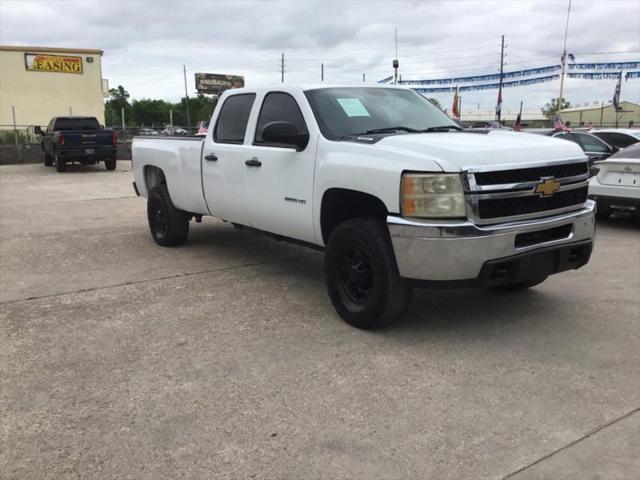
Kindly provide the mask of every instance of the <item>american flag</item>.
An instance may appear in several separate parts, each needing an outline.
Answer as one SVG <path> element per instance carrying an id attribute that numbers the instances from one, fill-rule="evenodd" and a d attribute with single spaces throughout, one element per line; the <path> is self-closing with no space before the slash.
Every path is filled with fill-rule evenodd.
<path id="1" fill-rule="evenodd" d="M 556 115 L 553 126 L 554 130 L 569 131 L 571 130 L 565 125 L 565 124 L 562 120 L 560 114 L 556 112 Z"/>
<path id="2" fill-rule="evenodd" d="M 208 130 L 209 122 L 207 121 L 201 121 L 198 128 L 197 134 L 206 134 Z"/>

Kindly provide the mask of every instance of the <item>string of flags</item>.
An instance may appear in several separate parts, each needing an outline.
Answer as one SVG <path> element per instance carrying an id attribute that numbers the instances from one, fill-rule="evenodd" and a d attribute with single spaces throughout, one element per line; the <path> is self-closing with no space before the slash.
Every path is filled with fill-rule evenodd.
<path id="1" fill-rule="evenodd" d="M 523 86 L 549 82 L 557 80 L 561 77 L 558 74 L 528 79 L 503 82 L 502 86 L 505 88 Z M 490 83 L 492 84 L 469 85 L 461 86 L 457 87 L 460 92 L 485 90 L 494 89 L 498 89 L 500 84 L 498 83 Z M 456 86 L 449 86 L 447 87 L 434 87 L 426 88 L 422 87 L 412 88 L 419 93 L 448 93 L 456 91 Z"/>
<path id="2" fill-rule="evenodd" d="M 500 74 L 487 74 L 462 77 L 456 77 L 436 79 L 406 80 L 399 80 L 398 84 L 412 87 L 420 93 L 447 93 L 454 92 L 457 87 L 459 92 L 486 90 L 499 88 Z M 567 77 L 572 78 L 592 80 L 617 79 L 622 70 L 636 69 L 624 74 L 625 81 L 631 79 L 640 78 L 640 61 L 636 62 L 612 62 L 590 63 L 571 63 L 567 65 Z M 562 65 L 549 65 L 547 66 L 527 69 L 503 73 L 503 87 L 517 87 L 549 82 L 559 79 L 559 72 Z M 381 84 L 391 83 L 394 77 L 388 77 L 377 82 Z M 456 86 L 465 83 L 469 85 Z M 584 70 L 597 70 L 589 72 Z"/>

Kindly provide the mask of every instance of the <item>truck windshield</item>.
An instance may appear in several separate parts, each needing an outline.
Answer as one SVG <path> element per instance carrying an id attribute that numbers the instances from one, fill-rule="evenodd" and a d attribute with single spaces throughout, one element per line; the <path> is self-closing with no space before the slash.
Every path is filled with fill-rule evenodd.
<path id="1" fill-rule="evenodd" d="M 310 104 L 323 135 L 332 141 L 359 134 L 391 132 L 395 131 L 404 132 L 434 131 L 460 128 L 452 120 L 421 95 L 413 91 L 392 88 L 356 87 L 346 87 L 342 88 L 324 88 L 305 91 L 305 94 Z"/>
<path id="2" fill-rule="evenodd" d="M 60 118 L 56 119 L 54 127 L 54 131 L 63 131 L 86 130 L 94 131 L 96 130 L 100 130 L 100 125 L 95 118 L 87 117 L 89 118 Z"/>

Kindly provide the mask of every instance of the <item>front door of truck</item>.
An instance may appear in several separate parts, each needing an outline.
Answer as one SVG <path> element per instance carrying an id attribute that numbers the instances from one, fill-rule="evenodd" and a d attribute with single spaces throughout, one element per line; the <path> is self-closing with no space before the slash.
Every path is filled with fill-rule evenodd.
<path id="1" fill-rule="evenodd" d="M 207 134 L 203 148 L 202 169 L 202 177 L 204 194 L 210 213 L 218 218 L 244 225 L 251 225 L 245 199 L 245 176 L 247 152 L 247 148 L 244 144 L 249 119 L 256 94 L 238 94 L 229 96 L 225 99 L 214 125 Z"/>
<path id="2" fill-rule="evenodd" d="M 307 124 L 297 101 L 291 94 L 283 92 L 269 92 L 264 96 L 253 134 L 252 144 L 247 146 L 245 162 L 245 191 L 251 226 L 258 229 L 309 242 L 314 242 L 313 227 L 312 202 L 316 140 L 311 138 L 305 148 L 298 152 L 295 148 L 269 143 L 262 139 L 261 133 L 264 126 L 272 122 L 287 122 L 295 126 L 299 133 L 308 133 Z"/>

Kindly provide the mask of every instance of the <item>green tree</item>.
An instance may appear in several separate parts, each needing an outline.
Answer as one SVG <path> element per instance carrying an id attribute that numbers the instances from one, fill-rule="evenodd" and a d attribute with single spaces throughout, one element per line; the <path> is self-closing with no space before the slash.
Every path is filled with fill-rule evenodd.
<path id="1" fill-rule="evenodd" d="M 170 122 L 170 117 L 169 111 L 172 107 L 172 105 L 164 100 L 146 99 L 142 99 L 140 100 L 134 100 L 131 104 L 131 117 L 132 123 L 138 126 L 149 126 L 162 127 Z"/>
<path id="2" fill-rule="evenodd" d="M 129 116 L 131 109 L 129 102 L 130 95 L 121 84 L 116 88 L 109 89 L 109 98 L 105 105 L 105 120 L 108 125 L 121 125 L 121 114 L 123 108 L 125 112 L 125 120 L 128 121 Z"/>
<path id="3" fill-rule="evenodd" d="M 195 97 L 189 98 L 189 111 L 191 123 L 191 127 L 196 126 L 200 121 L 209 121 L 217 103 L 218 97 L 200 94 Z M 186 106 L 187 102 L 184 96 L 180 101 L 180 102 L 173 105 L 173 109 L 174 125 L 186 126 Z"/>
<path id="4" fill-rule="evenodd" d="M 541 110 L 543 114 L 550 119 L 554 118 L 556 113 L 558 110 L 558 98 L 552 98 L 550 101 L 546 102 L 544 107 Z M 561 106 L 560 110 L 571 107 L 571 103 L 562 98 Z"/>

